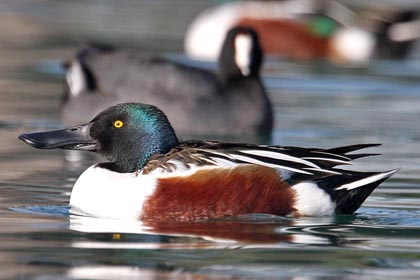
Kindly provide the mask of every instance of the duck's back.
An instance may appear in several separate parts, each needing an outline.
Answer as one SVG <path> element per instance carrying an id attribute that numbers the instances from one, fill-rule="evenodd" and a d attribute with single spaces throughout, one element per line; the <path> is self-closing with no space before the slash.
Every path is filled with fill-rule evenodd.
<path id="1" fill-rule="evenodd" d="M 135 54 L 129 52 L 119 51 L 111 52 L 95 52 L 88 56 L 84 56 L 84 62 L 95 77 L 100 88 L 105 91 L 104 94 L 114 95 L 120 98 L 142 98 L 143 102 L 147 103 L 149 99 L 156 102 L 165 102 L 161 99 L 171 99 L 188 98 L 194 100 L 211 97 L 218 92 L 216 76 L 210 72 L 169 61 L 159 57 Z"/>

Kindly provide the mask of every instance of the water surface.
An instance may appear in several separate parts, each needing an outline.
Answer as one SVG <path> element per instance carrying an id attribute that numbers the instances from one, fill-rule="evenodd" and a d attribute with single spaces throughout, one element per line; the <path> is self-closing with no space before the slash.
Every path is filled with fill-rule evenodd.
<path id="1" fill-rule="evenodd" d="M 83 155 L 61 151 L 42 151 L 31 148 L 16 139 L 20 133 L 60 127 L 58 116 L 63 77 L 58 65 L 60 60 L 69 57 L 84 39 L 94 39 L 116 43 L 149 52 L 163 52 L 189 64 L 181 54 L 183 33 L 188 23 L 198 11 L 213 4 L 213 1 L 188 1 L 189 5 L 179 1 L 126 1 L 107 1 L 3 1 L 1 14 L 9 26 L 1 28 L 0 53 L 0 129 L 1 133 L 0 160 L 0 278 L 39 279 L 173 279 L 253 279 L 257 278 L 276 279 L 420 279 L 420 131 L 419 127 L 420 111 L 420 61 L 412 60 L 406 62 L 376 61 L 364 67 L 340 67 L 319 63 L 309 65 L 268 58 L 264 73 L 264 78 L 275 106 L 276 126 L 272 139 L 273 144 L 315 147 L 329 147 L 359 143 L 380 143 L 384 145 L 368 151 L 384 155 L 360 160 L 360 169 L 375 171 L 402 168 L 391 179 L 382 184 L 354 215 L 310 218 L 288 218 L 265 215 L 251 215 L 213 222 L 150 224 L 71 216 L 67 206 L 72 185 L 80 173 L 97 159 L 89 155 Z M 214 64 L 199 63 L 213 70 Z"/>

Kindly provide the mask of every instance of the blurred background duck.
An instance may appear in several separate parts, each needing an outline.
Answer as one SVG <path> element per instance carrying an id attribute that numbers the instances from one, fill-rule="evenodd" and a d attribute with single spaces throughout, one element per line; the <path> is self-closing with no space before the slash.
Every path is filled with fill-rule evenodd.
<path id="1" fill-rule="evenodd" d="M 302 60 L 327 59 L 335 62 L 361 64 L 373 58 L 388 59 L 403 59 L 408 55 L 415 41 L 420 35 L 420 23 L 417 19 L 418 13 L 412 10 L 397 10 L 389 7 L 385 7 L 372 13 L 357 14 L 342 4 L 335 1 L 295 0 L 283 1 L 238 1 L 217 6 L 204 11 L 191 23 L 186 33 L 184 44 L 187 55 L 196 59 L 213 60 L 217 57 L 226 30 L 235 26 L 247 26 L 256 30 L 260 37 L 260 41 L 265 54 L 272 54 L 291 59 Z"/>
<path id="2" fill-rule="evenodd" d="M 92 118 L 103 109 L 121 102 L 138 101 L 155 105 L 166 111 L 171 122 L 180 135 L 210 135 L 223 136 L 269 135 L 273 126 L 273 114 L 271 104 L 260 79 L 260 69 L 263 57 L 256 32 L 249 28 L 237 27 L 227 33 L 220 56 L 216 73 L 170 61 L 160 57 L 136 54 L 118 50 L 105 46 L 93 46 L 82 49 L 70 62 L 65 63 L 67 85 L 61 108 L 61 116 L 64 123 L 72 125 Z"/>

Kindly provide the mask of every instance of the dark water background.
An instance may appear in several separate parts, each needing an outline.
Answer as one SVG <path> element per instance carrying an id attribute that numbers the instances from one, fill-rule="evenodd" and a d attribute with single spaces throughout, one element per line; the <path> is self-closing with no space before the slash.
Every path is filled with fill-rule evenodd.
<path id="1" fill-rule="evenodd" d="M 162 234 L 151 233 L 149 228 L 139 224 L 69 216 L 67 205 L 72 184 L 93 159 L 78 161 L 78 155 L 55 151 L 41 151 L 30 148 L 17 140 L 19 133 L 59 127 L 58 114 L 63 78 L 58 61 L 69 58 L 82 41 L 97 40 L 148 52 L 160 52 L 179 57 L 185 28 L 198 12 L 220 1 L 136 1 L 132 0 L 116 1 L 0 1 L 0 279 L 256 279 L 420 279 L 420 61 L 414 59 L 403 62 L 377 61 L 360 68 L 345 68 L 320 63 L 311 65 L 270 59 L 265 63 L 264 78 L 275 106 L 276 124 L 272 144 L 327 147 L 359 143 L 384 143 L 381 147 L 369 150 L 383 156 L 360 160 L 360 169 L 374 170 L 403 169 L 380 186 L 355 215 L 296 219 L 256 215 L 212 223 L 152 225 Z"/>

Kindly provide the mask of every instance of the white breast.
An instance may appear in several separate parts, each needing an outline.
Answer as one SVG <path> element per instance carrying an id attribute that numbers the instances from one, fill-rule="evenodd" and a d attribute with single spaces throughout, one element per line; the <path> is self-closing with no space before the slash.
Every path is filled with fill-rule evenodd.
<path id="1" fill-rule="evenodd" d="M 156 186 L 156 179 L 152 176 L 148 176 L 139 174 L 138 176 L 134 173 L 117 173 L 94 165 L 87 169 L 77 180 L 73 188 L 70 200 L 71 213 L 76 214 L 88 215 L 106 218 L 127 219 L 137 219 L 141 213 L 144 202 L 155 190 Z"/>

